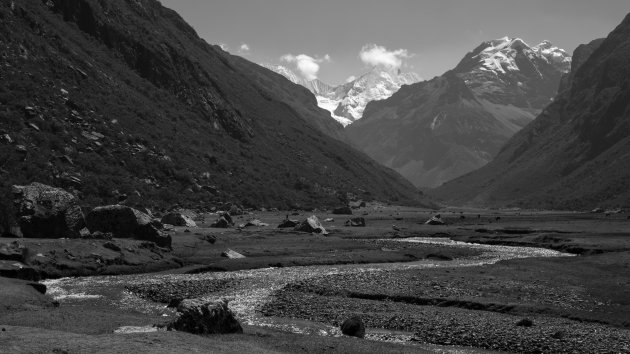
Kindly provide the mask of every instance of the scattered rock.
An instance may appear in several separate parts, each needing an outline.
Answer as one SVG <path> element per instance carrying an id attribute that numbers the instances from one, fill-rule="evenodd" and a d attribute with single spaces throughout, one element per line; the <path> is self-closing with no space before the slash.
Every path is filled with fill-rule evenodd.
<path id="1" fill-rule="evenodd" d="M 201 299 L 186 299 L 181 301 L 177 307 L 177 310 L 180 314 L 178 318 L 167 325 L 167 330 L 173 330 L 182 331 L 195 334 L 213 334 L 242 333 L 243 329 L 229 308 L 226 300 L 213 301 L 209 302 Z"/>
<path id="2" fill-rule="evenodd" d="M 326 236 L 328 233 L 322 225 L 319 220 L 314 214 L 295 226 L 294 230 L 297 231 L 312 233 L 320 233 Z"/>
<path id="3" fill-rule="evenodd" d="M 86 219 L 88 227 L 92 232 L 111 232 L 116 238 L 132 238 L 154 242 L 157 245 L 161 247 L 171 247 L 171 236 L 161 231 L 162 225 L 159 221 L 152 220 L 148 215 L 127 206 L 119 205 L 111 205 L 98 207 L 94 209 L 88 214 Z"/>
<path id="4" fill-rule="evenodd" d="M 66 237 L 75 238 L 80 237 L 80 230 L 85 227 L 85 219 L 77 200 L 73 195 L 62 189 L 34 182 L 26 186 L 13 186 L 14 201 L 17 211 L 18 223 L 23 236 L 29 238 L 62 238 Z"/>
<path id="5" fill-rule="evenodd" d="M 366 225 L 365 219 L 362 217 L 358 217 L 347 220 L 345 223 L 345 226 L 360 227 L 365 227 Z"/>
<path id="6" fill-rule="evenodd" d="M 196 223 L 192 219 L 185 215 L 181 213 L 176 212 L 172 212 L 163 216 L 161 220 L 162 224 L 168 224 L 176 226 L 197 227 Z"/>
<path id="7" fill-rule="evenodd" d="M 334 222 L 334 219 L 332 218 L 328 218 L 323 221 L 325 222 Z"/>
<path id="8" fill-rule="evenodd" d="M 227 228 L 234 225 L 234 222 L 229 212 L 224 212 L 220 214 L 219 213 L 219 218 L 213 223 L 209 227 L 216 228 Z"/>
<path id="9" fill-rule="evenodd" d="M 364 338 L 365 334 L 365 327 L 361 319 L 357 316 L 353 316 L 343 322 L 341 326 L 341 330 L 344 335 L 351 336 L 359 338 Z"/>
<path id="10" fill-rule="evenodd" d="M 441 215 L 440 214 L 436 214 L 436 215 L 432 217 L 427 221 L 426 220 L 425 224 L 430 225 L 445 225 L 445 222 L 441 219 Z"/>
<path id="11" fill-rule="evenodd" d="M 294 220 L 286 219 L 276 228 L 295 228 L 299 223 L 299 221 L 298 220 Z"/>
<path id="12" fill-rule="evenodd" d="M 265 227 L 270 225 L 268 223 L 264 223 L 257 219 L 252 219 L 254 220 L 251 220 L 246 223 L 239 225 L 239 228 L 244 228 L 253 226 L 256 227 Z"/>
<path id="13" fill-rule="evenodd" d="M 333 209 L 332 214 L 339 215 L 352 215 L 353 213 L 351 208 L 347 206 L 343 206 L 345 207 L 341 207 Z"/>
<path id="14" fill-rule="evenodd" d="M 227 249 L 221 253 L 221 256 L 224 257 L 231 259 L 239 259 L 246 258 L 245 256 L 237 252 L 230 249 Z"/>

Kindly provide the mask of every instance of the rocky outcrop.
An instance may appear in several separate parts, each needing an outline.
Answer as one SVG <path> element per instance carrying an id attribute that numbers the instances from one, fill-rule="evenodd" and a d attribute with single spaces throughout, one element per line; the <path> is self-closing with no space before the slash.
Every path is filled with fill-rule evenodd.
<path id="1" fill-rule="evenodd" d="M 179 316 L 176 320 L 167 325 L 167 330 L 174 330 L 197 334 L 217 334 L 242 333 L 243 329 L 228 306 L 227 300 L 210 301 L 199 299 L 184 299 L 178 304 L 177 309 Z"/>
<path id="2" fill-rule="evenodd" d="M 170 212 L 162 217 L 161 222 L 164 224 L 168 224 L 176 226 L 193 227 L 197 227 L 196 223 L 189 217 L 181 213 L 177 212 Z"/>
<path id="3" fill-rule="evenodd" d="M 127 206 L 119 205 L 110 205 L 98 207 L 89 212 L 86 218 L 88 228 L 92 232 L 111 232 L 116 238 L 131 238 L 153 242 L 161 247 L 171 247 L 171 236 L 161 231 L 162 225 L 159 221 L 152 220 L 148 215 Z"/>
<path id="4" fill-rule="evenodd" d="M 80 230 L 85 227 L 84 216 L 75 196 L 64 190 L 39 183 L 32 183 L 25 186 L 13 186 L 14 202 L 17 213 L 17 219 L 22 235 L 28 238 L 76 238 L 80 236 Z"/>

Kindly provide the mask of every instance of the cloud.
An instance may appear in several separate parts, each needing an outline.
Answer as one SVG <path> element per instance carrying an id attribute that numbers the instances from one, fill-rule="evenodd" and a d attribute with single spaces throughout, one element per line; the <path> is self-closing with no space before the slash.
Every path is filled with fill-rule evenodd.
<path id="1" fill-rule="evenodd" d="M 320 69 L 320 63 L 325 62 L 332 62 L 331 57 L 327 54 L 322 58 L 315 58 L 305 54 L 296 55 L 290 54 L 286 54 L 281 57 L 280 60 L 286 62 L 295 64 L 296 67 L 300 73 L 305 79 L 309 80 L 313 80 L 317 78 L 317 75 Z"/>
<path id="2" fill-rule="evenodd" d="M 348 83 L 356 80 L 356 76 L 353 75 L 351 76 L 346 79 L 346 83 Z"/>
<path id="3" fill-rule="evenodd" d="M 239 49 L 239 53 L 244 54 L 248 54 L 250 52 L 250 48 L 248 44 L 244 43 L 240 45 Z"/>
<path id="4" fill-rule="evenodd" d="M 224 51 L 228 51 L 229 49 L 229 47 L 224 43 L 218 43 L 217 45 Z"/>
<path id="5" fill-rule="evenodd" d="M 368 44 L 363 47 L 359 53 L 359 57 L 364 64 L 371 66 L 382 66 L 391 69 L 397 69 L 401 67 L 404 59 L 410 58 L 411 56 L 406 49 L 400 49 L 391 51 L 383 46 L 379 46 L 375 44 Z"/>

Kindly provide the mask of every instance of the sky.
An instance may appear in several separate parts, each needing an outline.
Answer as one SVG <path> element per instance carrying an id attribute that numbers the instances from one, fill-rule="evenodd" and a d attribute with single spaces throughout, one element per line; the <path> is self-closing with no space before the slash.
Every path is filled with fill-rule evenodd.
<path id="1" fill-rule="evenodd" d="M 309 79 L 318 78 L 330 84 L 338 84 L 363 73 L 373 66 L 382 66 L 415 72 L 425 79 L 429 79 L 455 67 L 464 56 L 484 41 L 508 36 L 521 38 L 531 46 L 548 39 L 555 45 L 571 52 L 580 44 L 608 35 L 630 11 L 630 0 L 353 0 L 160 0 L 163 5 L 177 11 L 208 43 L 221 45 L 229 52 L 257 63 L 283 64 Z"/>

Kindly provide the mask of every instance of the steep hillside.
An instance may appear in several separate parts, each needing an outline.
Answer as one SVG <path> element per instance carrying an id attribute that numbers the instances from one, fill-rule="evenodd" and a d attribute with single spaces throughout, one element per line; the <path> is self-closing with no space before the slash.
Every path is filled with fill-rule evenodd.
<path id="1" fill-rule="evenodd" d="M 370 102 L 367 106 L 362 119 L 346 128 L 350 140 L 374 159 L 398 171 L 418 187 L 435 187 L 449 180 L 474 170 L 489 162 L 507 140 L 528 123 L 548 104 L 558 88 L 562 75 L 568 71 L 571 59 L 565 52 L 546 41 L 537 46 L 531 47 L 518 38 L 506 38 L 485 42 L 464 57 L 455 69 L 431 80 L 404 87 L 387 100 Z"/>
<path id="2" fill-rule="evenodd" d="M 605 40 L 595 41 L 577 49 L 575 55 L 577 59 L 571 74 L 563 83 L 563 90 L 549 107 L 531 124 L 512 138 L 493 161 L 483 168 L 446 184 L 434 193 L 451 203 L 466 203 L 489 205 L 508 205 L 532 207 L 572 209 L 591 208 L 595 206 L 630 206 L 630 14 Z"/>
<path id="3" fill-rule="evenodd" d="M 335 204 L 349 193 L 365 198 L 415 204 L 419 196 L 416 190 L 393 171 L 383 168 L 363 154 L 324 134 L 315 120 L 330 120 L 311 94 L 272 72 L 206 43 L 173 11 L 162 7 L 156 0 L 81 0 L 13 1 L 1 0 L 0 6 L 0 176 L 3 208 L 10 206 L 9 185 L 37 181 L 75 190 L 89 204 L 112 202 L 121 194 L 127 194 L 132 205 L 163 206 L 177 203 L 207 207 L 230 201 L 239 202 L 247 206 L 306 207 Z"/>

